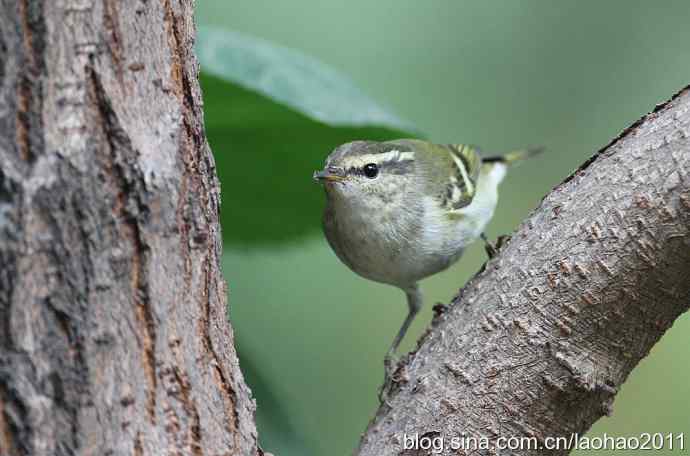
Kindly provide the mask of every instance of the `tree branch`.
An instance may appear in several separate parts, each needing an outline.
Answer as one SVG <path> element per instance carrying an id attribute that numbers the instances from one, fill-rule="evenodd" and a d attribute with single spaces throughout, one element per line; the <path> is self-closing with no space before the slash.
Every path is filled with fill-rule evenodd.
<path id="1" fill-rule="evenodd" d="M 628 375 L 690 303 L 690 86 L 682 91 L 626 130 L 555 189 L 513 235 L 511 242 L 474 277 L 439 317 L 398 372 L 399 381 L 387 404 L 381 406 L 360 443 L 356 455 L 414 455 L 428 452 L 403 449 L 405 435 L 445 438 L 444 454 L 469 454 L 473 451 L 450 451 L 452 437 L 485 437 L 494 444 L 499 437 L 533 437 L 544 445 L 549 437 L 583 433 L 601 416 L 612 412 L 613 398 Z M 550 450 L 515 450 L 513 454 L 567 454 L 567 449 Z M 493 454 L 488 449 L 475 454 Z"/>

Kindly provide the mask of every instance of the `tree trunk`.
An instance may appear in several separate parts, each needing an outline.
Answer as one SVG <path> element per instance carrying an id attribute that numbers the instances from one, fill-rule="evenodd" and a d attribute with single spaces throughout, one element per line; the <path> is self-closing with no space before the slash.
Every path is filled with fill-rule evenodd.
<path id="1" fill-rule="evenodd" d="M 624 132 L 554 190 L 512 236 L 512 240 L 464 288 L 451 306 L 440 313 L 416 350 L 398 369 L 398 384 L 370 424 L 356 454 L 370 456 L 431 454 L 421 447 L 444 444 L 443 454 L 566 454 L 573 447 L 572 434 L 584 434 L 600 416 L 611 413 L 614 396 L 631 371 L 690 303 L 690 86 Z M 510 437 L 527 439 L 511 441 L 519 449 L 498 451 L 493 446 L 506 446 Z M 482 441 L 492 448 L 481 450 Z"/>
<path id="2" fill-rule="evenodd" d="M 218 221 L 219 193 L 213 159 L 204 136 L 197 63 L 193 55 L 192 0 L 0 0 L 0 374 L 0 455 L 60 455 L 259 454 L 253 417 L 255 407 L 240 372 L 226 315 L 226 292 L 219 268 L 221 245 Z"/>

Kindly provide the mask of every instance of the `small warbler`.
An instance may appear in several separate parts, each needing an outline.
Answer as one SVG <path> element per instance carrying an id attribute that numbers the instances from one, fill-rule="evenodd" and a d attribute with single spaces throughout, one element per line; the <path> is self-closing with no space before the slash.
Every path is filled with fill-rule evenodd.
<path id="1" fill-rule="evenodd" d="M 355 141 L 339 146 L 327 157 L 324 169 L 313 174 L 314 179 L 324 184 L 327 200 L 323 221 L 326 238 L 340 260 L 356 273 L 368 279 L 396 286 L 406 293 L 408 313 L 385 358 L 386 377 L 382 391 L 390 381 L 395 368 L 393 357 L 406 332 L 422 305 L 422 296 L 418 284 L 420 280 L 447 268 L 458 260 L 467 246 L 481 236 L 497 205 L 497 187 L 504 177 L 509 164 L 537 153 L 542 149 L 531 149 L 513 152 L 502 156 L 482 157 L 477 147 L 465 145 L 439 145 L 420 140 L 402 139 L 385 142 Z"/>

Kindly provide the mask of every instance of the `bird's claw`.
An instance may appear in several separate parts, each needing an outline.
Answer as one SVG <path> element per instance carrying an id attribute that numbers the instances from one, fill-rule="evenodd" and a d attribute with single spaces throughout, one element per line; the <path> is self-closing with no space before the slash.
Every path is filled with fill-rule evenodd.
<path id="1" fill-rule="evenodd" d="M 387 355 L 384 359 L 384 368 L 385 374 L 383 383 L 379 389 L 378 395 L 379 401 L 382 404 L 387 401 L 388 394 L 395 381 L 395 374 L 397 370 L 398 364 L 398 360 L 392 355 Z"/>
<path id="2" fill-rule="evenodd" d="M 496 248 L 499 250 L 504 246 L 508 244 L 508 243 L 511 239 L 511 235 L 499 235 L 496 241 Z"/>
<path id="3" fill-rule="evenodd" d="M 485 250 L 489 258 L 490 259 L 494 258 L 502 247 L 508 243 L 510 239 L 510 235 L 501 235 L 497 237 L 495 244 L 488 240 L 483 232 L 481 235 L 482 240 L 485 242 Z"/>

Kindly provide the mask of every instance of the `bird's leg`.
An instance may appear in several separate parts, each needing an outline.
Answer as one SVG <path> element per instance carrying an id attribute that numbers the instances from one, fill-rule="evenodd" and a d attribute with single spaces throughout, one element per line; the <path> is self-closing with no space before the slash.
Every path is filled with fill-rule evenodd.
<path id="1" fill-rule="evenodd" d="M 392 343 L 384 359 L 385 375 L 384 382 L 379 392 L 379 398 L 382 403 L 387 395 L 387 391 L 392 384 L 394 375 L 397 367 L 397 361 L 395 358 L 395 352 L 403 339 L 412 322 L 422 306 L 422 295 L 417 284 L 414 285 L 404 290 L 406 294 L 408 306 L 408 313 Z"/>
<path id="2" fill-rule="evenodd" d="M 395 370 L 395 353 L 397 350 L 412 322 L 422 306 L 422 296 L 417 283 L 411 287 L 405 290 L 408 307 L 408 314 L 403 322 L 386 355 L 384 363 L 385 363 L 387 376 L 391 377 Z"/>
<path id="3" fill-rule="evenodd" d="M 483 232 L 480 235 L 481 239 L 484 241 L 485 245 L 485 250 L 489 258 L 490 259 L 494 257 L 497 253 L 498 251 L 497 246 L 490 242 L 486 236 Z"/>

